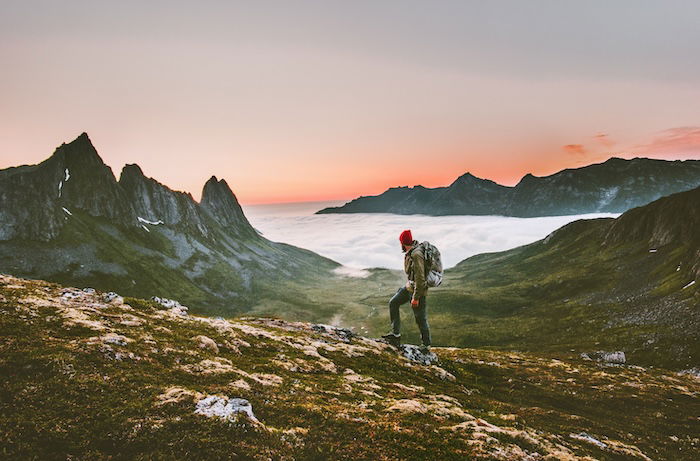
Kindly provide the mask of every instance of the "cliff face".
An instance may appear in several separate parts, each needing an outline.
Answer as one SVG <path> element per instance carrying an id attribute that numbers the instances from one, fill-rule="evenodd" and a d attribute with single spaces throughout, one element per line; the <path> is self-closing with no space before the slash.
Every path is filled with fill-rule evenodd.
<path id="1" fill-rule="evenodd" d="M 119 182 L 142 224 L 159 223 L 174 227 L 201 236 L 207 236 L 209 231 L 202 216 L 202 210 L 189 193 L 174 191 L 154 179 L 145 177 L 139 165 L 126 165 L 122 171 Z"/>
<path id="2" fill-rule="evenodd" d="M 452 215 L 499 215 L 525 217 L 583 214 L 601 212 L 620 213 L 632 208 L 649 203 L 661 197 L 700 186 L 700 161 L 667 161 L 637 158 L 630 160 L 613 158 L 605 162 L 576 169 L 567 169 L 549 176 L 539 177 L 528 174 L 514 187 L 501 186 L 493 182 L 475 177 L 468 173 L 462 176 L 449 186 L 429 189 L 418 186 L 411 188 L 393 188 L 378 196 L 360 197 L 340 207 L 327 208 L 317 213 L 365 213 L 380 212 L 402 214 Z"/>
<path id="3" fill-rule="evenodd" d="M 117 183 L 110 167 L 104 164 L 87 135 L 83 133 L 73 141 L 58 147 L 52 156 L 40 164 L 7 169 L 0 172 L 0 240 L 22 239 L 48 241 L 57 237 L 71 213 L 78 209 L 94 217 L 102 217 L 122 226 L 135 227 L 150 223 L 161 223 L 195 235 L 206 237 L 211 231 L 208 226 L 206 214 L 235 235 L 253 237 L 257 235 L 245 217 L 238 201 L 226 182 L 214 177 L 205 184 L 201 203 L 197 203 L 189 193 L 174 191 L 154 179 L 146 177 L 138 165 L 126 165 Z"/>
<path id="4" fill-rule="evenodd" d="M 240 205 L 234 194 L 224 179 L 219 180 L 213 175 L 205 184 L 202 195 L 201 205 L 202 209 L 208 213 L 221 225 L 228 229 L 233 229 L 237 234 L 246 235 L 252 235 L 256 233 L 246 218 Z"/>
<path id="5" fill-rule="evenodd" d="M 116 181 L 111 169 L 103 163 L 85 132 L 84 133 L 70 143 L 59 146 L 51 157 L 37 165 L 12 168 L 0 172 L 0 240 L 23 239 L 47 241 L 56 238 L 72 210 L 80 209 L 96 217 L 103 217 L 127 226 L 137 226 L 137 221 L 135 213 L 122 189 Z"/>
<path id="6" fill-rule="evenodd" d="M 697 459 L 697 407 L 700 385 L 692 370 L 682 374 L 656 368 L 630 367 L 620 363 L 622 354 L 607 354 L 612 363 L 581 358 L 565 359 L 557 356 L 454 348 L 436 348 L 426 356 L 410 346 L 401 351 L 343 328 L 266 318 L 216 319 L 188 315 L 187 308 L 165 298 L 149 301 L 0 275 L 0 426 L 4 438 L 3 453 L 8 459 L 262 459 L 298 460 L 327 459 L 492 460 Z"/>

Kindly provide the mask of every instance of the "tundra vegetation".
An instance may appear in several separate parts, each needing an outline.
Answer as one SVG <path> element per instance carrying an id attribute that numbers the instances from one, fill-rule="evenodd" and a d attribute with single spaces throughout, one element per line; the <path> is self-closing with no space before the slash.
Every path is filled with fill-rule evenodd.
<path id="1" fill-rule="evenodd" d="M 193 316 L 179 303 L 165 299 L 145 300 L 5 276 L 0 277 L 0 446 L 5 459 L 496 459 L 698 459 L 700 382 L 693 374 L 573 358 L 467 348 L 437 348 L 426 356 L 406 353 L 346 329 L 319 324 L 250 317 L 227 319 Z"/>

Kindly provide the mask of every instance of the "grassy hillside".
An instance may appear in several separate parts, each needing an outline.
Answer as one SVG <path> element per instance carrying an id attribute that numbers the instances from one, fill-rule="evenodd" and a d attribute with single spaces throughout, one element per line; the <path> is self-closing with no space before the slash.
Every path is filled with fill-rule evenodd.
<path id="1" fill-rule="evenodd" d="M 376 341 L 322 325 L 250 317 L 231 320 L 187 316 L 178 305 L 168 309 L 154 302 L 78 290 L 49 283 L 0 276 L 0 449 L 5 459 L 354 459 L 478 459 L 501 460 L 530 459 L 696 459 L 698 447 L 700 383 L 696 377 L 655 369 L 605 365 L 589 361 L 469 349 L 439 348 L 421 364 Z M 251 412 L 251 418 L 234 409 Z"/>
<path id="2" fill-rule="evenodd" d="M 114 225 L 110 220 L 93 216 L 75 209 L 56 239 L 46 242 L 31 240 L 16 240 L 2 242 L 0 246 L 0 264 L 4 271 L 15 275 L 105 290 L 117 290 L 126 295 L 146 297 L 157 296 L 174 298 L 193 307 L 196 311 L 212 315 L 230 315 L 245 312 L 261 297 L 293 306 L 303 297 L 305 282 L 328 280 L 334 277 L 331 270 L 339 264 L 306 250 L 256 237 L 239 238 L 233 242 L 228 234 L 218 233 L 214 222 L 210 227 L 213 233 L 206 237 L 195 237 L 165 226 L 148 226 L 148 230 Z M 313 311 L 313 306 L 305 303 L 305 308 Z"/>
<path id="3" fill-rule="evenodd" d="M 481 255 L 468 259 L 449 272 L 444 289 L 434 291 L 433 304 L 439 307 L 434 321 L 454 324 L 452 329 L 445 328 L 441 333 L 458 345 L 508 347 L 532 351 L 571 351 L 576 354 L 590 350 L 624 350 L 633 363 L 683 367 L 696 366 L 700 357 L 700 311 L 696 286 L 682 288 L 688 284 L 688 272 L 677 270 L 681 259 L 691 249 L 684 244 L 653 248 L 641 243 L 600 246 L 610 223 L 605 220 L 576 222 L 559 231 L 550 239 L 502 253 Z"/>

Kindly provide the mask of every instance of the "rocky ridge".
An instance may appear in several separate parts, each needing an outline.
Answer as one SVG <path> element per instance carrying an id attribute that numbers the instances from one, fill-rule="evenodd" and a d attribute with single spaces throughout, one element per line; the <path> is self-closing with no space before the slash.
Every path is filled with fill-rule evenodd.
<path id="1" fill-rule="evenodd" d="M 117 182 L 110 168 L 102 161 L 86 133 L 71 142 L 59 146 L 51 157 L 37 165 L 16 167 L 0 171 L 0 271 L 26 277 L 93 286 L 106 290 L 116 290 L 128 295 L 146 297 L 170 294 L 198 308 L 214 308 L 217 313 L 249 310 L 261 297 L 285 302 L 302 298 L 300 290 L 286 281 L 295 273 L 322 280 L 333 276 L 330 272 L 339 264 L 306 250 L 269 241 L 255 231 L 246 218 L 235 195 L 225 180 L 213 177 L 204 184 L 201 202 L 197 203 L 189 193 L 175 191 L 145 175 L 138 165 L 125 165 Z"/>
<path id="2" fill-rule="evenodd" d="M 380 213 L 440 215 L 499 215 L 521 217 L 551 216 L 596 213 L 619 213 L 651 202 L 663 196 L 698 187 L 700 183 L 700 160 L 668 161 L 640 158 L 628 160 L 612 158 L 605 162 L 574 169 L 567 169 L 548 176 L 538 177 L 527 173 L 515 187 L 503 186 L 489 180 L 478 178 L 469 173 L 464 174 L 447 187 L 427 188 L 420 186 L 391 188 L 377 196 L 362 196 L 339 207 L 324 208 L 316 213 Z"/>

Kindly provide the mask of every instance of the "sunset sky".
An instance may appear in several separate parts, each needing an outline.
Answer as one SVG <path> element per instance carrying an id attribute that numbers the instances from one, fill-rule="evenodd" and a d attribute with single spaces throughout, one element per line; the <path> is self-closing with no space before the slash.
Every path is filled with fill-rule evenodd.
<path id="1" fill-rule="evenodd" d="M 696 1 L 312 1 L 64 1 L 2 0 L 0 8 L 0 168 L 42 161 L 59 145 L 87 132 L 106 163 L 118 174 L 125 163 L 139 163 L 147 175 L 199 197 L 204 182 L 213 174 L 226 179 L 242 203 L 343 199 L 380 193 L 390 186 L 422 184 L 429 187 L 446 185 L 465 172 L 513 186 L 526 172 L 544 176 L 565 168 L 603 161 L 612 156 L 700 160 L 700 2 Z"/>

